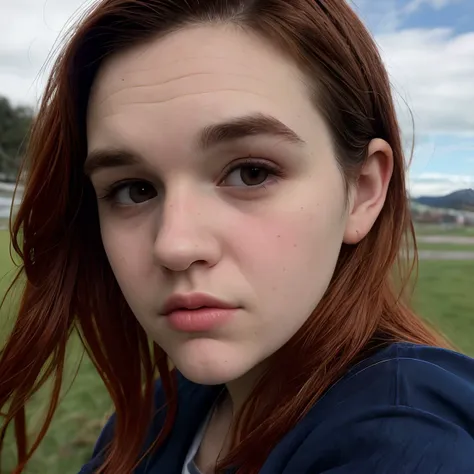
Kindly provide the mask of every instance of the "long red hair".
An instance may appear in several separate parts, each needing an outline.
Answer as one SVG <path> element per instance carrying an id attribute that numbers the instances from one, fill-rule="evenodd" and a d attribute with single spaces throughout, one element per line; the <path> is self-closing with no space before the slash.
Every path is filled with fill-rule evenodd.
<path id="1" fill-rule="evenodd" d="M 171 429 L 177 408 L 176 375 L 170 371 L 166 353 L 150 342 L 126 303 L 111 270 L 102 245 L 94 193 L 82 170 L 86 152 L 86 111 L 90 88 L 103 60 L 118 51 L 188 25 L 212 22 L 230 22 L 258 33 L 274 43 L 306 72 L 314 104 L 323 114 L 332 133 L 339 163 L 348 185 L 355 180 L 365 157 L 370 139 L 384 138 L 393 148 L 394 171 L 384 208 L 369 235 L 356 246 L 343 246 L 334 276 L 325 296 L 296 336 L 274 356 L 274 363 L 256 387 L 238 417 L 232 449 L 218 467 L 239 466 L 239 473 L 256 474 L 279 439 L 302 418 L 321 395 L 355 362 L 379 344 L 400 340 L 439 346 L 446 343 L 424 324 L 409 308 L 404 297 L 412 270 L 416 268 L 416 255 L 401 257 L 401 252 L 414 237 L 405 184 L 405 161 L 389 81 L 375 44 L 364 26 L 344 0 L 103 0 L 87 13 L 72 33 L 53 68 L 29 141 L 24 198 L 11 229 L 12 244 L 21 261 L 19 284 L 25 284 L 15 324 L 0 356 L 0 407 L 4 417 L 0 444 L 9 425 L 14 424 L 18 453 L 17 473 L 21 472 L 46 433 L 58 403 L 68 339 L 77 330 L 111 397 L 116 410 L 115 431 L 100 473 L 129 474 L 136 465 L 152 418 L 154 381 L 159 371 L 167 401 L 166 421 L 154 445 L 163 443 Z M 49 376 L 55 380 L 45 423 L 30 447 L 26 439 L 25 404 Z"/>

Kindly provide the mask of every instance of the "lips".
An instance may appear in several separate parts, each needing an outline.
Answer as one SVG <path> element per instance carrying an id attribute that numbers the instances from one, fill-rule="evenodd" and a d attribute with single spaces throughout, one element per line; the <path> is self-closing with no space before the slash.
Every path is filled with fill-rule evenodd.
<path id="1" fill-rule="evenodd" d="M 171 328 L 179 332 L 192 333 L 207 333 L 216 329 L 226 324 L 232 319 L 238 308 L 236 306 L 213 297 L 202 293 L 194 293 L 183 295 L 174 295 L 167 300 L 162 310 L 162 312 Z"/>
<path id="2" fill-rule="evenodd" d="M 189 294 L 180 294 L 172 295 L 165 303 L 161 312 L 163 315 L 167 316 L 176 311 L 181 310 L 195 310 L 203 308 L 226 309 L 235 309 L 236 306 L 203 293 L 191 293 Z"/>

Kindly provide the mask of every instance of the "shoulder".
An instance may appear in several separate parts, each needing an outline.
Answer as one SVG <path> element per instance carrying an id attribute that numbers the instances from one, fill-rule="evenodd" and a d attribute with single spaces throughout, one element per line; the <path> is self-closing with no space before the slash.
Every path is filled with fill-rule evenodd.
<path id="1" fill-rule="evenodd" d="M 445 416 L 464 425 L 466 420 L 472 420 L 472 411 L 474 400 L 474 360 L 469 357 L 450 350 L 439 348 L 406 343 L 397 343 L 389 346 L 353 367 L 344 378 L 328 391 L 326 396 L 345 399 L 347 394 L 346 390 L 350 390 L 352 401 L 373 406 L 389 404 L 393 406 L 418 408 Z"/>
<path id="2" fill-rule="evenodd" d="M 359 474 L 370 472 L 381 474 L 423 474 L 427 473 L 448 474 L 465 474 L 474 472 L 474 362 L 471 358 L 448 350 L 411 344 L 400 343 L 391 345 L 353 367 L 339 382 L 335 384 L 315 406 L 305 421 L 309 426 L 309 432 L 295 454 L 294 459 L 302 472 L 324 472 L 328 474 Z"/>
<path id="3" fill-rule="evenodd" d="M 471 371 L 474 366 L 474 359 L 455 351 L 442 348 L 422 345 L 411 343 L 400 342 L 388 345 L 353 367 L 348 373 L 347 377 L 377 366 L 392 363 L 401 364 L 401 367 L 410 369 L 412 367 L 421 368 L 423 365 L 423 370 L 432 370 L 455 374 L 474 382 L 474 376 Z"/>

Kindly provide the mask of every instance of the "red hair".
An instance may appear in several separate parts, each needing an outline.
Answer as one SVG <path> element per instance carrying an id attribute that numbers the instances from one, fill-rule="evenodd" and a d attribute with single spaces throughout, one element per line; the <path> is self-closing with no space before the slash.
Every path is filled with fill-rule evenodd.
<path id="1" fill-rule="evenodd" d="M 160 373 L 167 402 L 166 421 L 154 445 L 163 443 L 171 429 L 177 408 L 177 383 L 164 352 L 154 344 L 153 348 L 124 299 L 108 263 L 101 241 L 94 192 L 82 172 L 86 151 L 86 110 L 90 89 L 102 61 L 114 53 L 188 25 L 222 22 L 233 23 L 266 37 L 296 62 L 309 79 L 311 98 L 331 129 L 339 163 L 348 186 L 355 180 L 366 156 L 368 143 L 374 138 L 384 138 L 393 148 L 394 170 L 384 207 L 372 230 L 357 246 L 342 246 L 339 261 L 329 288 L 317 308 L 294 338 L 273 356 L 273 364 L 253 392 L 238 416 L 232 449 L 218 467 L 239 466 L 239 473 L 257 474 L 275 443 L 299 421 L 322 394 L 356 361 L 381 344 L 399 340 L 432 345 L 447 344 L 411 311 L 402 297 L 416 263 L 416 257 L 401 259 L 400 253 L 414 237 L 405 184 L 405 164 L 389 81 L 376 46 L 366 29 L 344 0 L 104 0 L 92 9 L 73 32 L 53 69 L 30 138 L 24 199 L 11 229 L 12 245 L 20 257 L 26 281 L 16 322 L 0 356 L 0 405 L 4 418 L 0 443 L 9 424 L 14 424 L 18 450 L 17 474 L 21 472 L 45 434 L 58 403 L 68 338 L 77 330 L 114 403 L 116 412 L 114 435 L 99 473 L 128 474 L 136 466 L 153 414 L 153 394 L 156 371 Z M 49 376 L 55 380 L 45 424 L 33 444 L 28 448 L 25 421 L 25 404 Z"/>

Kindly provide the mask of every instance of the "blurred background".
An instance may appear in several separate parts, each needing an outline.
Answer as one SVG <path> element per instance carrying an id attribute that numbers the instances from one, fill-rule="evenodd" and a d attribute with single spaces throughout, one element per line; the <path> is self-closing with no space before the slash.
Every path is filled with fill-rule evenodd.
<path id="1" fill-rule="evenodd" d="M 412 213 L 415 220 L 420 257 L 420 268 L 414 303 L 420 314 L 441 329 L 461 351 L 474 356 L 474 7 L 473 0 L 356 0 L 350 3 L 374 35 L 390 74 L 408 159 L 414 143 L 412 160 L 408 173 Z M 21 183 L 13 201 L 13 192 L 27 137 L 51 64 L 69 27 L 93 1 L 73 0 L 0 0 L 0 298 L 4 295 L 14 273 L 9 251 L 8 217 L 21 200 Z M 26 472 L 37 474 L 75 474 L 87 459 L 105 419 L 111 409 L 111 403 L 89 360 L 83 356 L 78 340 L 73 338 L 69 352 L 69 362 L 62 403 L 47 437 Z M 17 295 L 11 294 L 0 311 L 0 345 L 15 313 Z M 31 402 L 27 413 L 34 430 L 42 419 L 41 407 L 48 393 L 47 385 Z M 5 473 L 12 470 L 15 452 L 10 432 L 5 449 Z"/>

